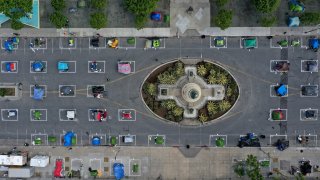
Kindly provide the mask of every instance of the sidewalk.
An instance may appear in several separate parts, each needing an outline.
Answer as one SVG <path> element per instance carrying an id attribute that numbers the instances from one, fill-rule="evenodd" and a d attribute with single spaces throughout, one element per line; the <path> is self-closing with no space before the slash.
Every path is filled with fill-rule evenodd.
<path id="1" fill-rule="evenodd" d="M 71 151 L 64 147 L 18 147 L 18 150 L 24 150 L 29 151 L 29 156 L 32 157 L 37 154 L 51 155 L 50 164 L 47 168 L 36 168 L 36 173 L 43 178 L 51 178 L 55 160 L 56 158 L 65 159 L 65 169 L 72 169 L 72 163 L 79 160 L 83 163 L 82 177 L 86 179 L 90 178 L 88 170 L 93 160 L 100 162 L 100 167 L 103 171 L 103 178 L 112 176 L 112 165 L 114 161 L 124 163 L 126 176 L 130 177 L 127 179 L 156 179 L 160 177 L 167 180 L 174 179 L 180 180 L 189 179 L 218 179 L 223 178 L 227 179 L 232 178 L 237 178 L 232 167 L 236 161 L 243 160 L 250 154 L 256 155 L 258 160 L 270 159 L 271 164 L 270 168 L 265 169 L 263 175 L 275 168 L 279 169 L 285 176 L 289 176 L 286 169 L 281 169 L 281 163 L 288 162 L 292 165 L 297 166 L 299 160 L 305 159 L 310 160 L 312 165 L 320 165 L 319 157 L 320 153 L 320 149 L 316 148 L 308 149 L 294 148 L 290 148 L 282 152 L 278 151 L 274 148 L 263 148 L 262 151 L 257 148 L 201 148 L 192 148 L 188 149 L 168 148 L 134 147 L 73 147 Z M 139 173 L 133 176 L 130 169 L 133 162 L 138 163 L 140 168 Z M 189 159 L 181 153 L 182 151 L 186 154 L 192 154 L 195 156 Z M 5 152 L 10 149 L 7 147 L 1 147 L 0 151 Z M 314 177 L 319 176 L 319 173 L 313 173 L 308 177 Z M 299 150 L 303 150 L 302 154 Z"/>

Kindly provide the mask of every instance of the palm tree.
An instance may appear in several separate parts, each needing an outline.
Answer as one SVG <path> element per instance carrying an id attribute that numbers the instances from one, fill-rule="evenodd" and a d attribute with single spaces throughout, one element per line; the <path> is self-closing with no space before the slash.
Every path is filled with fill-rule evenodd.
<path id="1" fill-rule="evenodd" d="M 212 101 L 209 101 L 207 104 L 207 109 L 210 115 L 211 114 L 216 114 L 218 110 L 218 107 L 216 103 Z"/>
<path id="2" fill-rule="evenodd" d="M 228 83 L 228 79 L 226 75 L 223 73 L 217 73 L 217 83 L 222 85 L 226 85 Z"/>
<path id="3" fill-rule="evenodd" d="M 182 62 L 178 62 L 176 63 L 175 64 L 175 68 L 174 73 L 176 76 L 178 78 L 184 75 L 185 74 L 184 70 L 184 66 Z"/>
<path id="4" fill-rule="evenodd" d="M 173 112 L 172 110 L 174 116 L 176 116 L 177 117 L 182 115 L 184 111 L 184 109 L 180 107 L 176 106 L 177 107 L 173 108 Z"/>
<path id="5" fill-rule="evenodd" d="M 230 102 L 226 100 L 221 100 L 223 101 L 219 102 L 219 107 L 220 111 L 224 111 L 228 110 L 231 106 Z"/>
<path id="6" fill-rule="evenodd" d="M 208 119 L 208 116 L 204 115 L 206 114 L 201 113 L 199 117 L 199 121 L 203 123 L 204 121 L 205 123 Z"/>
<path id="7" fill-rule="evenodd" d="M 145 87 L 145 92 L 148 94 L 152 96 L 155 96 L 157 93 L 157 88 L 155 84 L 153 83 L 147 83 Z"/>
<path id="8" fill-rule="evenodd" d="M 217 78 L 215 77 L 216 76 L 211 74 L 209 75 L 207 80 L 209 84 L 216 84 L 217 82 Z"/>
<path id="9" fill-rule="evenodd" d="M 207 74 L 207 70 L 204 65 L 199 65 L 197 68 L 197 72 L 199 76 L 205 76 Z"/>

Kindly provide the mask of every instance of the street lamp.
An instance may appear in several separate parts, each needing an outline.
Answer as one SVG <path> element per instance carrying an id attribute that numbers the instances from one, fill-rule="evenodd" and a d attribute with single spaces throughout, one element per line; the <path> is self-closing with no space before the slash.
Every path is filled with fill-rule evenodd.
<path id="1" fill-rule="evenodd" d="M 316 30 L 320 29 L 319 25 L 320 27 L 320 24 L 316 24 L 318 25 L 315 25 L 315 29 L 313 29 L 309 31 L 303 32 L 306 34 L 310 32 L 316 31 Z"/>

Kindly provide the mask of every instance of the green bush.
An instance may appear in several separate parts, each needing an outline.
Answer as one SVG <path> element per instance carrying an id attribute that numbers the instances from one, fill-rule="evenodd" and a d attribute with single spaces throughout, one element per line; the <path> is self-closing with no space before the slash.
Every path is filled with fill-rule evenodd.
<path id="1" fill-rule="evenodd" d="M 218 109 L 218 107 L 216 103 L 212 101 L 210 101 L 207 103 L 207 107 L 208 113 L 212 115 L 217 113 Z"/>
<path id="2" fill-rule="evenodd" d="M 135 20 L 135 26 L 138 30 L 143 29 L 143 28 L 145 25 L 148 19 L 148 16 L 140 15 L 136 15 Z"/>
<path id="3" fill-rule="evenodd" d="M 25 16 L 29 13 L 32 13 L 32 8 L 33 0 L 1 0 L 0 3 L 0 12 L 6 15 L 6 16 L 16 20 L 20 19 L 20 18 Z"/>
<path id="4" fill-rule="evenodd" d="M 258 11 L 264 13 L 269 13 L 273 12 L 277 10 L 281 2 L 281 0 L 252 0 L 253 2 L 253 3 Z"/>
<path id="5" fill-rule="evenodd" d="M 199 121 L 203 123 L 204 121 L 205 123 L 208 119 L 208 116 L 202 113 L 201 113 L 199 117 Z"/>
<path id="6" fill-rule="evenodd" d="M 180 107 L 176 106 L 177 107 L 173 108 L 172 112 L 175 117 L 182 116 L 182 115 L 184 111 L 184 109 Z"/>
<path id="7" fill-rule="evenodd" d="M 12 19 L 11 26 L 11 28 L 15 30 L 19 30 L 23 28 L 24 26 L 25 25 L 18 20 Z"/>
<path id="8" fill-rule="evenodd" d="M 107 2 L 106 0 L 91 0 L 91 7 L 97 9 L 101 9 L 99 10 L 106 8 Z"/>
<path id="9" fill-rule="evenodd" d="M 225 5 L 230 1 L 228 0 L 216 0 L 216 4 L 218 8 L 223 7 Z"/>
<path id="10" fill-rule="evenodd" d="M 160 105 L 168 110 L 171 110 L 175 108 L 176 106 L 176 102 L 173 100 L 165 100 L 160 102 L 162 103 Z"/>
<path id="11" fill-rule="evenodd" d="M 155 96 L 157 93 L 157 88 L 155 84 L 153 83 L 146 83 L 144 89 L 145 93 L 150 94 L 148 95 Z"/>
<path id="12" fill-rule="evenodd" d="M 223 30 L 227 29 L 232 24 L 232 20 L 233 12 L 231 10 L 227 10 L 224 9 L 220 10 L 219 10 L 218 14 L 214 19 L 215 24 Z"/>
<path id="13" fill-rule="evenodd" d="M 107 18 L 104 13 L 98 13 L 100 12 L 91 14 L 90 19 L 90 24 L 92 28 L 98 29 L 105 28 L 107 23 Z"/>
<path id="14" fill-rule="evenodd" d="M 302 24 L 307 25 L 315 25 L 320 23 L 320 13 L 316 12 L 307 12 L 303 14 L 302 14 L 300 18 L 300 19 L 302 23 Z"/>
<path id="15" fill-rule="evenodd" d="M 222 101 L 218 103 L 219 107 L 219 110 L 223 112 L 228 110 L 231 106 L 230 102 L 226 100 L 222 100 Z"/>
<path id="16" fill-rule="evenodd" d="M 61 13 L 57 11 L 57 12 L 52 13 L 49 18 L 52 23 L 58 28 L 61 28 L 66 26 L 67 22 L 67 17 L 65 16 Z"/>
<path id="17" fill-rule="evenodd" d="M 260 22 L 261 26 L 266 27 L 270 27 L 274 25 L 277 21 L 276 17 L 274 16 L 267 16 L 269 17 L 265 17 L 261 18 Z"/>
<path id="18" fill-rule="evenodd" d="M 64 0 L 51 0 L 51 4 L 53 8 L 57 11 L 61 11 L 66 7 L 65 2 Z"/>
<path id="19" fill-rule="evenodd" d="M 197 74 L 200 76 L 204 77 L 207 73 L 208 72 L 206 67 L 203 65 L 199 65 L 197 68 Z"/>
<path id="20" fill-rule="evenodd" d="M 3 88 L 0 88 L 0 96 L 3 97 L 7 94 L 8 90 L 7 92 L 7 89 Z"/>

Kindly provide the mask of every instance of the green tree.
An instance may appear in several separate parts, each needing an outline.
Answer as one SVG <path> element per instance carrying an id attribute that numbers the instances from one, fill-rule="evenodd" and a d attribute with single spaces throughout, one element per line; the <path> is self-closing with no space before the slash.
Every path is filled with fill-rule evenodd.
<path id="1" fill-rule="evenodd" d="M 274 16 L 267 16 L 262 18 L 261 17 L 260 24 L 264 27 L 270 27 L 274 25 L 277 21 L 276 17 Z"/>
<path id="2" fill-rule="evenodd" d="M 201 113 L 199 117 L 199 121 L 203 123 L 204 121 L 205 123 L 208 119 L 208 116 L 202 113 Z"/>
<path id="3" fill-rule="evenodd" d="M 106 8 L 107 2 L 107 0 L 91 0 L 91 7 L 92 7 L 96 9 L 101 9 L 99 10 Z"/>
<path id="4" fill-rule="evenodd" d="M 51 0 L 51 6 L 57 11 L 62 11 L 66 6 L 65 1 L 63 0 Z"/>
<path id="5" fill-rule="evenodd" d="M 65 16 L 61 13 L 57 11 L 57 12 L 52 13 L 49 18 L 52 23 L 58 28 L 61 28 L 66 26 L 67 22 L 67 17 Z"/>
<path id="6" fill-rule="evenodd" d="M 207 74 L 207 70 L 204 65 L 199 65 L 197 68 L 197 73 L 198 75 L 203 77 L 204 76 Z"/>
<path id="7" fill-rule="evenodd" d="M 218 14 L 214 19 L 214 23 L 223 30 L 227 29 L 232 24 L 232 20 L 233 12 L 231 10 L 227 10 L 224 9 L 220 10 L 219 10 Z"/>
<path id="8" fill-rule="evenodd" d="M 264 179 L 262 175 L 261 175 L 259 163 L 256 156 L 250 155 L 248 155 L 246 161 L 246 173 L 248 177 L 252 180 L 262 180 Z"/>
<path id="9" fill-rule="evenodd" d="M 234 171 L 239 177 L 243 177 L 245 174 L 245 163 L 243 162 L 238 162 L 237 164 L 233 166 Z"/>
<path id="10" fill-rule="evenodd" d="M 1 0 L 0 3 L 0 12 L 4 14 L 12 19 L 18 20 L 20 18 L 25 16 L 29 13 L 32 13 L 32 8 L 33 0 Z"/>
<path id="11" fill-rule="evenodd" d="M 253 3 L 258 11 L 264 13 L 269 13 L 273 12 L 278 9 L 279 6 L 281 2 L 281 0 L 252 0 L 253 2 Z"/>
<path id="12" fill-rule="evenodd" d="M 136 19 L 135 20 L 136 28 L 138 29 L 142 29 L 144 26 L 151 12 L 156 8 L 158 0 L 125 0 L 124 3 L 125 9 L 134 14 Z"/>
<path id="13" fill-rule="evenodd" d="M 208 113 L 212 115 L 217 113 L 218 109 L 218 107 L 216 103 L 212 101 L 210 101 L 207 103 L 207 107 Z"/>
<path id="14" fill-rule="evenodd" d="M 160 105 L 168 110 L 171 110 L 175 108 L 176 106 L 176 104 L 174 100 L 165 100 L 160 102 L 162 103 Z"/>
<path id="15" fill-rule="evenodd" d="M 157 93 L 157 88 L 155 84 L 153 83 L 146 83 L 145 88 L 144 87 L 145 93 L 146 93 L 152 96 L 155 96 Z"/>
<path id="16" fill-rule="evenodd" d="M 319 24 L 320 22 L 320 13 L 316 12 L 307 12 L 303 14 L 302 14 L 300 18 L 301 22 L 305 25 L 312 25 Z"/>
<path id="17" fill-rule="evenodd" d="M 177 106 L 175 107 L 174 107 L 172 112 L 175 117 L 181 116 L 183 114 L 184 110 L 183 108 Z"/>
<path id="18" fill-rule="evenodd" d="M 218 8 L 220 8 L 227 4 L 229 1 L 230 0 L 216 0 L 216 4 Z"/>
<path id="19" fill-rule="evenodd" d="M 22 29 L 24 26 L 25 25 L 18 20 L 12 19 L 11 26 L 12 29 L 17 30 Z"/>
<path id="20" fill-rule="evenodd" d="M 96 12 L 98 13 L 95 13 L 91 14 L 90 19 L 90 24 L 92 28 L 99 29 L 106 27 L 107 22 L 107 18 L 104 13 Z"/>
<path id="21" fill-rule="evenodd" d="M 219 109 L 220 111 L 224 111 L 228 110 L 231 106 L 230 102 L 226 100 L 222 100 L 221 102 L 219 102 L 218 106 L 219 104 Z"/>

